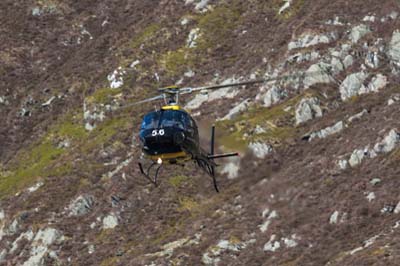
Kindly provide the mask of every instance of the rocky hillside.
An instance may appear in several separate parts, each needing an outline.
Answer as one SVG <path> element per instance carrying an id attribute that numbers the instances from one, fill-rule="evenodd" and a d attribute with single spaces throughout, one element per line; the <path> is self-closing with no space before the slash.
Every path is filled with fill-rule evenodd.
<path id="1" fill-rule="evenodd" d="M 400 2 L 396 0 L 308 0 L 229 0 L 117 1 L 3 0 L 0 4 L 0 178 L 0 265 L 219 265 L 398 265 L 400 258 L 400 118 Z M 252 79 L 272 79 L 262 85 L 223 89 L 182 99 L 198 123 L 204 144 L 208 142 L 210 124 L 216 121 L 219 150 L 224 151 L 240 150 L 241 158 L 221 162 L 219 177 L 220 193 L 214 191 L 210 178 L 190 163 L 183 168 L 167 166 L 162 173 L 160 187 L 154 187 L 141 176 L 137 166 L 141 153 L 137 138 L 141 117 L 155 106 L 150 104 L 125 108 L 121 107 L 155 94 L 156 88 L 173 84 L 194 86 Z"/>

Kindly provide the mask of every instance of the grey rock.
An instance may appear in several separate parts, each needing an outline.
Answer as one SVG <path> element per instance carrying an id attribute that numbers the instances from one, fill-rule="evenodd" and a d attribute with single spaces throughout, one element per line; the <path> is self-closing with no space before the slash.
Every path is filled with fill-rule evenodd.
<path id="1" fill-rule="evenodd" d="M 388 82 L 387 77 L 381 74 L 378 74 L 374 77 L 373 77 L 371 81 L 365 89 L 366 89 L 365 91 L 361 90 L 360 93 L 360 94 L 373 92 L 378 92 L 382 89 L 385 88 Z"/>
<path id="2" fill-rule="evenodd" d="M 400 212 L 400 201 L 396 206 L 394 210 L 395 215 L 396 214 L 399 214 Z"/>
<path id="3" fill-rule="evenodd" d="M 353 65 L 354 61 L 353 57 L 352 55 L 348 55 L 344 58 L 343 62 L 344 66 L 346 69 Z"/>
<path id="4" fill-rule="evenodd" d="M 317 51 L 309 51 L 311 52 L 300 53 L 300 52 L 290 56 L 287 60 L 287 62 L 292 63 L 296 62 L 297 63 L 301 63 L 315 60 L 319 58 L 320 56 L 319 52 Z"/>
<path id="5" fill-rule="evenodd" d="M 200 36 L 200 28 L 195 28 L 191 30 L 187 38 L 186 43 L 187 47 L 191 48 L 195 48 L 197 45 L 197 41 Z"/>
<path id="6" fill-rule="evenodd" d="M 32 15 L 33 16 L 38 16 L 42 15 L 43 12 L 42 11 L 39 7 L 35 7 L 33 8 L 32 9 L 32 13 L 31 11 Z"/>
<path id="7" fill-rule="evenodd" d="M 4 249 L 0 252 L 0 263 L 2 263 L 6 262 L 7 251 L 8 250 Z"/>
<path id="8" fill-rule="evenodd" d="M 7 234 L 11 234 L 9 235 L 15 234 L 17 233 L 20 227 L 19 221 L 18 217 L 17 219 L 14 219 L 12 223 L 9 226 L 7 232 Z"/>
<path id="9" fill-rule="evenodd" d="M 278 12 L 278 14 L 281 14 L 291 6 L 293 0 L 282 0 L 286 3 L 283 4 L 283 6 L 281 6 Z"/>
<path id="10" fill-rule="evenodd" d="M 388 56 L 392 61 L 392 62 L 398 66 L 400 66 L 400 32 L 399 30 L 395 30 L 397 31 L 393 32 L 392 38 L 389 44 Z"/>
<path id="11" fill-rule="evenodd" d="M 394 11 L 393 11 L 387 16 L 389 17 L 393 20 L 397 19 L 397 18 L 399 14 L 398 12 Z"/>
<path id="12" fill-rule="evenodd" d="M 275 241 L 276 237 L 276 236 L 274 233 L 270 238 L 269 240 L 264 246 L 263 250 L 266 251 L 274 252 L 278 250 L 281 246 L 279 241 Z"/>
<path id="13" fill-rule="evenodd" d="M 365 60 L 365 64 L 369 67 L 374 69 L 379 67 L 380 62 L 378 54 L 378 52 L 370 51 L 369 51 L 366 56 Z"/>
<path id="14" fill-rule="evenodd" d="M 18 242 L 22 240 L 22 239 L 26 239 L 27 241 L 31 241 L 33 239 L 34 235 L 33 231 L 32 230 L 28 230 L 28 231 L 21 234 L 20 235 L 12 244 L 10 251 L 10 253 L 16 252 L 14 251 L 17 250 L 18 246 Z"/>
<path id="15" fill-rule="evenodd" d="M 253 143 L 255 142 L 249 144 L 249 148 L 256 157 L 260 159 L 264 159 L 265 157 L 273 151 L 272 146 L 268 144 L 258 142 Z"/>
<path id="16" fill-rule="evenodd" d="M 9 103 L 6 97 L 4 96 L 0 96 L 0 105 L 8 105 Z"/>
<path id="17" fill-rule="evenodd" d="M 374 15 L 368 15 L 364 17 L 362 21 L 367 22 L 375 22 L 376 18 Z"/>
<path id="18" fill-rule="evenodd" d="M 400 94 L 394 94 L 396 95 L 392 95 L 388 101 L 388 104 L 389 106 L 392 105 L 397 102 L 400 101 Z"/>
<path id="19" fill-rule="evenodd" d="M 249 108 L 251 102 L 250 99 L 247 99 L 242 102 L 234 107 L 234 108 L 230 110 L 228 114 L 224 116 L 221 120 L 229 120 L 234 118 L 245 111 Z"/>
<path id="20" fill-rule="evenodd" d="M 377 178 L 373 178 L 370 182 L 370 184 L 375 185 L 379 184 L 380 182 L 381 184 L 381 179 Z"/>
<path id="21" fill-rule="evenodd" d="M 331 65 L 324 63 L 321 62 L 316 64 L 311 65 L 305 73 L 305 77 L 303 82 L 306 89 L 313 85 L 318 84 L 331 83 L 332 81 L 332 77 L 330 76 L 331 70 Z"/>
<path id="22" fill-rule="evenodd" d="M 351 29 L 350 36 L 349 35 L 350 40 L 354 43 L 356 43 L 363 37 L 367 34 L 371 32 L 371 31 L 367 25 L 362 24 L 357 26 L 356 26 Z"/>
<path id="23" fill-rule="evenodd" d="M 361 91 L 365 91 L 367 90 L 364 85 L 364 82 L 368 76 L 369 75 L 363 72 L 358 72 L 360 73 L 354 73 L 346 77 L 344 81 L 342 83 L 339 88 L 342 100 L 344 101 L 354 96 L 358 95 Z"/>
<path id="24" fill-rule="evenodd" d="M 341 61 L 340 58 L 336 57 L 332 57 L 330 65 L 331 65 L 331 70 L 333 74 L 337 74 L 344 70 L 344 65 Z"/>
<path id="25" fill-rule="evenodd" d="M 332 224 L 336 224 L 338 221 L 339 213 L 340 212 L 336 211 L 330 216 L 329 223 Z"/>
<path id="26" fill-rule="evenodd" d="M 374 146 L 374 151 L 377 153 L 387 153 L 392 151 L 400 141 L 400 134 L 395 131 L 394 129 L 390 131 L 388 135 L 386 135 L 382 141 L 378 143 Z"/>
<path id="27" fill-rule="evenodd" d="M 48 247 L 53 244 L 57 241 L 62 241 L 63 239 L 62 234 L 57 230 L 53 228 L 45 228 L 47 229 L 40 230 L 35 236 L 32 243 L 32 247 L 30 252 L 30 256 L 27 261 L 24 262 L 23 266 L 44 266 L 44 257 L 49 254 Z"/>
<path id="28" fill-rule="evenodd" d="M 206 93 L 199 93 L 190 101 L 186 104 L 185 108 L 188 109 L 195 109 L 199 108 L 202 104 L 208 101 L 219 100 L 217 99 L 226 98 L 231 99 L 235 97 L 239 92 L 239 88 L 231 87 L 226 87 L 228 88 L 224 88 L 216 90 L 215 90 L 209 93 L 205 92 Z M 229 78 L 225 80 L 220 84 L 225 84 L 234 83 L 239 81 L 239 79 L 231 78 Z"/>
<path id="29" fill-rule="evenodd" d="M 358 149 L 354 150 L 350 157 L 349 161 L 348 161 L 350 166 L 353 167 L 357 166 L 357 165 L 361 164 L 362 160 L 368 155 L 368 151 L 364 150 L 363 150 Z"/>
<path id="30" fill-rule="evenodd" d="M 51 103 L 57 98 L 54 96 L 52 96 L 49 100 L 42 104 L 42 107 L 46 107 L 51 105 Z"/>
<path id="31" fill-rule="evenodd" d="M 117 216 L 114 214 L 112 213 L 107 216 L 103 218 L 103 229 L 111 229 L 115 228 L 119 224 Z"/>
<path id="32" fill-rule="evenodd" d="M 52 228 L 45 228 L 47 229 L 39 230 L 37 233 L 33 241 L 47 246 L 51 245 L 63 235 L 56 229 Z"/>
<path id="33" fill-rule="evenodd" d="M 337 16 L 333 19 L 328 20 L 325 24 L 330 25 L 338 26 L 342 26 L 345 24 L 341 22 L 340 23 L 340 18 Z"/>
<path id="34" fill-rule="evenodd" d="M 71 203 L 68 207 L 70 217 L 71 216 L 81 216 L 86 214 L 91 211 L 94 204 L 94 197 L 89 195 L 83 196 L 81 195 L 73 201 Z"/>
<path id="35" fill-rule="evenodd" d="M 319 131 L 311 133 L 309 140 L 310 141 L 316 138 L 325 138 L 331 135 L 338 133 L 343 130 L 345 125 L 344 125 L 343 121 L 339 121 L 334 125 L 330 127 L 328 127 Z"/>
<path id="36" fill-rule="evenodd" d="M 322 108 L 321 110 L 319 99 L 315 97 L 310 97 L 312 98 L 303 98 L 300 102 L 296 107 L 295 113 L 296 125 L 298 125 L 312 119 L 316 117 L 322 117 Z"/>
<path id="37" fill-rule="evenodd" d="M 259 98 L 261 98 L 263 103 L 262 105 L 265 107 L 269 107 L 279 102 L 286 97 L 287 97 L 287 93 L 283 91 L 278 87 L 274 85 L 273 84 L 272 88 L 268 89 L 266 93 Z"/>
<path id="38" fill-rule="evenodd" d="M 32 115 L 31 111 L 25 108 L 22 108 L 19 113 L 19 116 L 24 117 L 30 117 Z"/>
<path id="39" fill-rule="evenodd" d="M 340 169 L 343 170 L 347 169 L 349 164 L 347 160 L 341 159 L 343 160 L 339 160 L 338 163 Z"/>
<path id="40" fill-rule="evenodd" d="M 368 114 L 368 111 L 365 109 L 364 108 L 362 112 L 361 110 L 361 112 L 354 115 L 348 118 L 347 121 L 351 123 L 357 120 L 360 120 L 364 115 Z"/>
<path id="41" fill-rule="evenodd" d="M 225 164 L 221 171 L 221 174 L 227 174 L 228 179 L 234 179 L 238 177 L 238 175 L 240 168 L 240 159 L 236 158 L 232 158 L 229 162 Z"/>
<path id="42" fill-rule="evenodd" d="M 374 192 L 369 192 L 366 197 L 369 202 L 371 202 L 376 199 L 376 196 Z"/>
<path id="43" fill-rule="evenodd" d="M 109 83 L 110 88 L 115 89 L 117 89 L 123 86 L 124 84 L 124 76 L 126 73 L 126 71 L 121 68 L 123 67 L 119 67 L 112 72 L 112 73 L 107 76 L 107 78 L 110 84 Z"/>
<path id="44" fill-rule="evenodd" d="M 332 33 L 323 34 L 319 35 L 305 34 L 303 35 L 298 39 L 289 43 L 288 46 L 288 50 L 291 50 L 300 48 L 304 48 L 316 45 L 325 43 L 326 44 L 336 40 L 336 34 L 332 32 Z"/>

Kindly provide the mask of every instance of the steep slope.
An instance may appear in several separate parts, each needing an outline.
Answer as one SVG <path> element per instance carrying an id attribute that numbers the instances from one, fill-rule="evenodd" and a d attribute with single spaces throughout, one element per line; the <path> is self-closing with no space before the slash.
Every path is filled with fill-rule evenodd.
<path id="1" fill-rule="evenodd" d="M 102 1 L 7 1 L 0 2 L 1 42 L 0 115 L 0 254 L 0 265 L 364 265 L 397 265 L 400 254 L 398 250 L 400 199 L 398 195 L 400 151 L 400 89 L 398 85 L 400 66 L 400 11 L 398 1 L 277 1 Z M 163 173 L 161 186 L 155 188 L 141 176 L 136 166 L 141 154 L 136 137 L 140 119 L 153 106 L 147 105 L 122 109 L 120 107 L 154 94 L 155 88 L 173 83 L 197 85 L 262 77 L 279 79 L 257 86 L 224 89 L 208 94 L 183 99 L 199 124 L 206 144 L 209 124 L 217 120 L 219 150 L 240 150 L 244 155 L 239 159 L 222 163 L 220 180 L 221 194 L 214 193 L 210 179 L 190 164 L 183 169 L 168 166 Z"/>

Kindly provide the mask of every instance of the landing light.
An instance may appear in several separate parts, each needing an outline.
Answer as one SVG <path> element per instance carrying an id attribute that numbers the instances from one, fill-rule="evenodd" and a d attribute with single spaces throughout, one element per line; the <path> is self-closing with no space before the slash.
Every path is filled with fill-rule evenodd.
<path id="1" fill-rule="evenodd" d="M 161 165 L 162 163 L 162 159 L 160 158 L 158 158 L 157 163 Z"/>

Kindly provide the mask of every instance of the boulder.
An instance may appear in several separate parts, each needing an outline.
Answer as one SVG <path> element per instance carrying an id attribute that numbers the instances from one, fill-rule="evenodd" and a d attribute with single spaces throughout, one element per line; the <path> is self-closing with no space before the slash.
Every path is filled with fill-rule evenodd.
<path id="1" fill-rule="evenodd" d="M 367 34 L 371 32 L 371 31 L 368 26 L 367 26 L 363 24 L 356 26 L 351 29 L 350 36 L 349 35 L 350 40 L 354 43 L 356 43 Z"/>
<path id="2" fill-rule="evenodd" d="M 319 99 L 315 97 L 310 97 L 312 98 L 305 98 L 300 101 L 300 102 L 296 107 L 295 113 L 296 125 L 298 125 L 312 119 L 316 117 L 322 117 L 322 108 L 321 110 Z"/>
<path id="3" fill-rule="evenodd" d="M 353 167 L 357 166 L 357 165 L 361 164 L 362 160 L 367 156 L 368 152 L 366 152 L 366 150 L 355 149 L 357 150 L 354 150 L 350 157 L 349 161 L 348 161 L 350 166 Z"/>
<path id="4" fill-rule="evenodd" d="M 85 196 L 83 196 L 81 195 L 71 202 L 71 203 L 68 207 L 70 217 L 71 216 L 81 216 L 86 214 L 91 211 L 92 208 L 94 203 L 94 197 L 89 195 Z"/>
<path id="5" fill-rule="evenodd" d="M 288 50 L 291 50 L 300 48 L 304 48 L 312 46 L 319 44 L 327 44 L 337 39 L 336 34 L 332 32 L 333 33 L 322 34 L 318 35 L 306 34 L 303 35 L 298 39 L 289 43 L 288 46 Z"/>
<path id="6" fill-rule="evenodd" d="M 119 67 L 112 72 L 112 73 L 107 76 L 107 78 L 110 84 L 109 83 L 110 88 L 115 89 L 117 89 L 123 86 L 124 84 L 124 79 L 123 77 L 126 73 L 126 71 L 121 68 L 123 67 Z"/>
<path id="7" fill-rule="evenodd" d="M 380 62 L 378 54 L 379 53 L 375 51 L 369 51 L 366 56 L 365 60 L 365 64 L 369 67 L 374 69 L 379 67 Z"/>
<path id="8" fill-rule="evenodd" d="M 107 216 L 103 218 L 103 229 L 112 229 L 116 227 L 119 224 L 117 216 L 114 214 L 112 213 Z"/>
<path id="9" fill-rule="evenodd" d="M 353 57 L 352 55 L 348 55 L 344 58 L 343 62 L 344 66 L 346 69 L 353 65 L 354 61 Z"/>
<path id="10" fill-rule="evenodd" d="M 377 74 L 371 81 L 366 88 L 368 90 L 364 91 L 360 90 L 360 94 L 364 93 L 377 92 L 382 89 L 385 88 L 388 82 L 387 77 L 381 74 Z"/>
<path id="11" fill-rule="evenodd" d="M 251 102 L 250 99 L 247 99 L 242 102 L 234 107 L 234 108 L 230 110 L 228 114 L 224 116 L 221 120 L 230 120 L 234 118 L 241 113 L 242 113 L 248 109 L 250 105 Z"/>
<path id="12" fill-rule="evenodd" d="M 199 28 L 195 28 L 191 30 L 186 41 L 186 43 L 187 47 L 191 48 L 195 48 L 197 45 L 197 41 L 200 35 L 200 30 Z"/>
<path id="13" fill-rule="evenodd" d="M 350 98 L 359 94 L 360 94 L 360 91 L 365 91 L 367 90 L 365 86 L 364 87 L 364 82 L 368 76 L 369 75 L 364 72 L 357 72 L 359 73 L 354 73 L 346 77 L 345 79 L 340 86 L 339 91 L 340 89 L 341 99 L 344 101 Z"/>
<path id="14" fill-rule="evenodd" d="M 310 141 L 316 138 L 325 138 L 330 135 L 335 134 L 343 130 L 345 125 L 344 125 L 343 121 L 339 121 L 334 125 L 330 127 L 328 127 L 319 131 L 311 133 L 309 140 Z"/>
<path id="15" fill-rule="evenodd" d="M 271 235 L 270 239 L 264 246 L 263 250 L 266 251 L 274 252 L 278 250 L 280 247 L 280 243 L 279 241 L 275 241 L 276 237 L 276 235 L 274 234 L 272 235 Z"/>
<path id="16" fill-rule="evenodd" d="M 398 66 L 400 66 L 400 31 L 398 30 L 396 30 L 393 34 L 391 40 L 389 44 L 388 55 L 392 62 Z"/>
<path id="17" fill-rule="evenodd" d="M 275 85 L 273 85 L 270 89 L 269 88 L 265 94 L 260 96 L 260 97 L 262 101 L 262 105 L 265 107 L 269 107 L 277 103 L 283 99 L 287 96 L 287 93 L 283 91 L 278 87 Z"/>
<path id="18" fill-rule="evenodd" d="M 330 75 L 331 69 L 331 65 L 324 63 L 321 62 L 316 64 L 311 65 L 305 73 L 304 81 L 303 81 L 305 89 L 306 88 L 308 88 L 313 85 L 318 84 L 330 83 L 332 82 L 332 78 Z"/>
<path id="19" fill-rule="evenodd" d="M 249 144 L 249 148 L 256 157 L 260 159 L 264 159 L 264 158 L 273 151 L 272 146 L 268 144 L 258 142 L 254 142 Z"/>
<path id="20" fill-rule="evenodd" d="M 337 211 L 336 211 L 330 216 L 329 223 L 332 224 L 336 224 L 338 221 L 339 212 Z"/>
<path id="21" fill-rule="evenodd" d="M 236 158 L 231 158 L 229 162 L 226 164 L 224 166 L 221 171 L 221 174 L 227 174 L 228 179 L 234 179 L 238 177 L 238 175 L 240 168 L 240 159 Z"/>
<path id="22" fill-rule="evenodd" d="M 374 147 L 374 151 L 377 153 L 387 153 L 392 151 L 400 141 L 400 134 L 395 131 L 394 129 L 390 131 L 388 135 L 386 135 L 382 141 L 377 143 L 376 144 Z"/>

